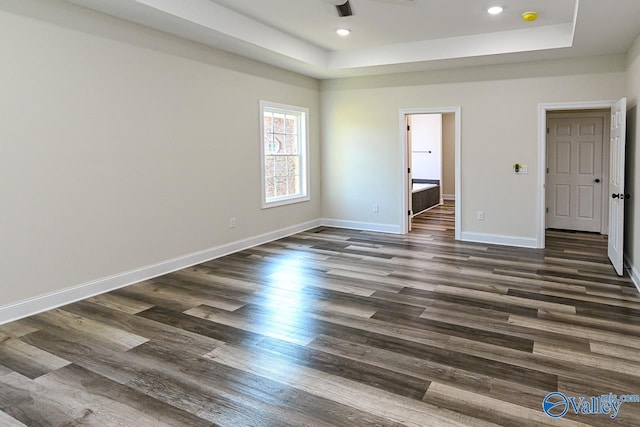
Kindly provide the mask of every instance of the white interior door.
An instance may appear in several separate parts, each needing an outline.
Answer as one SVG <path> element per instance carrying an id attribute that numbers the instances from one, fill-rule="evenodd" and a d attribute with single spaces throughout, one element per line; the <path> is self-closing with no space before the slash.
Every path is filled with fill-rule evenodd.
<path id="1" fill-rule="evenodd" d="M 603 172 L 602 168 L 604 121 L 600 116 L 589 118 L 549 118 L 548 123 L 549 131 L 547 141 L 547 161 L 548 169 L 546 189 L 547 211 L 546 228 L 594 232 L 600 232 L 602 225 L 602 180 Z"/>
<path id="2" fill-rule="evenodd" d="M 410 115 L 405 116 L 406 120 L 405 121 L 407 133 L 406 132 L 407 150 L 407 165 L 408 165 L 406 186 L 408 193 L 408 231 L 410 232 L 412 229 L 412 215 L 413 211 L 412 206 L 412 193 L 413 189 L 412 176 L 412 132 L 411 134 L 412 116 Z"/>
<path id="3" fill-rule="evenodd" d="M 623 275 L 624 271 L 623 266 L 624 232 L 624 202 L 625 198 L 624 187 L 625 160 L 626 116 L 626 98 L 622 98 L 611 108 L 611 127 L 610 166 L 609 193 L 611 193 L 611 198 L 609 206 L 609 228 L 608 255 L 618 275 Z"/>

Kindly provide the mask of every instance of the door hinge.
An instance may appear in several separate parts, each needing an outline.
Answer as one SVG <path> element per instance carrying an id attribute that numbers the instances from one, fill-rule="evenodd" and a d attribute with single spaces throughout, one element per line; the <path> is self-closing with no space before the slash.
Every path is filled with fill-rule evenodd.
<path id="1" fill-rule="evenodd" d="M 550 212 L 549 211 L 548 206 L 546 209 L 546 213 Z"/>
<path id="2" fill-rule="evenodd" d="M 411 171 L 411 168 L 408 168 L 408 172 L 410 175 Z"/>
<path id="3" fill-rule="evenodd" d="M 549 169 L 547 166 L 546 171 L 547 175 L 549 173 Z"/>
<path id="4" fill-rule="evenodd" d="M 550 128 L 547 127 L 547 134 L 551 133 L 550 132 Z"/>
<path id="5" fill-rule="evenodd" d="M 408 131 L 412 130 L 410 129 L 410 125 L 407 125 L 407 131 Z"/>
<path id="6" fill-rule="evenodd" d="M 408 212 L 408 216 L 411 216 L 412 212 L 410 209 Z"/>

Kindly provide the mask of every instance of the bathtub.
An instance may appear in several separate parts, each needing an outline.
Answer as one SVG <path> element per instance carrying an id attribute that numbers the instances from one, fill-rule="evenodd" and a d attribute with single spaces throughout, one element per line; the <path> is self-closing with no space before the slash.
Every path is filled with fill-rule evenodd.
<path id="1" fill-rule="evenodd" d="M 416 215 L 440 204 L 440 185 L 436 183 L 424 182 L 414 182 L 412 184 L 412 211 L 414 215 Z"/>

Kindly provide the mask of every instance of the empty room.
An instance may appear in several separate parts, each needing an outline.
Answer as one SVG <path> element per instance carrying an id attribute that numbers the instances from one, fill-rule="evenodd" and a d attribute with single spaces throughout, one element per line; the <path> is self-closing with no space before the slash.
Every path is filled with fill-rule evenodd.
<path id="1" fill-rule="evenodd" d="M 0 0 L 0 425 L 251 426 L 440 426 L 539 425 L 636 426 L 640 419 L 640 215 L 634 211 L 640 177 L 636 172 L 640 83 L 640 2 L 634 0 L 111 0 Z M 428 120 L 432 137 L 420 127 Z"/>

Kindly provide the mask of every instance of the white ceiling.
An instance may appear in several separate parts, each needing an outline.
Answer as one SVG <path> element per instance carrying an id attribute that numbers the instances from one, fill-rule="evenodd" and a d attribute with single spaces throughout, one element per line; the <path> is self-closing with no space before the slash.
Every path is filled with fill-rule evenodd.
<path id="1" fill-rule="evenodd" d="M 540 19 L 531 25 L 520 20 L 521 13 L 527 10 L 527 5 L 531 0 L 508 0 L 502 15 L 490 16 L 485 10 L 495 2 L 476 0 L 419 0 L 415 1 L 389 0 L 350 0 L 355 16 L 339 18 L 330 0 L 209 0 L 320 47 L 331 51 L 369 48 L 382 45 L 455 37 L 549 25 L 570 23 L 574 20 L 575 0 L 534 0 L 541 14 Z M 343 38 L 336 36 L 335 29 L 345 27 L 354 31 L 349 37 Z"/>
<path id="2" fill-rule="evenodd" d="M 640 0 L 350 0 L 355 16 L 340 18 L 330 0 L 66 0 L 73 3 L 202 43 L 318 78 L 329 78 L 533 60 L 625 53 L 640 32 L 637 19 L 640 15 Z M 539 12 L 539 19 L 533 23 L 523 22 L 521 13 L 530 10 Z M 504 6 L 504 12 L 496 17 L 485 12 L 492 5 Z M 342 26 L 352 30 L 351 36 L 340 38 L 334 31 Z"/>

